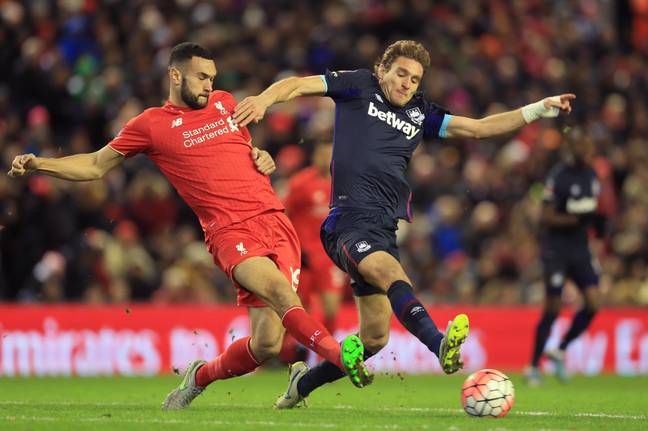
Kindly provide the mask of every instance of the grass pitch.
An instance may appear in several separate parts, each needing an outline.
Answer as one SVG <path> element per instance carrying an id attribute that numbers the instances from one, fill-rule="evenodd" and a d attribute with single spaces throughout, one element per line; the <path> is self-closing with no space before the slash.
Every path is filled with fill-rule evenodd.
<path id="1" fill-rule="evenodd" d="M 461 408 L 459 398 L 460 386 L 465 376 L 403 376 L 377 375 L 374 384 L 364 389 L 356 389 L 346 379 L 326 386 L 310 395 L 310 408 L 287 411 L 275 411 L 271 407 L 277 395 L 284 390 L 287 379 L 285 372 L 261 371 L 254 375 L 215 383 L 184 412 L 160 412 L 160 405 L 166 394 L 180 381 L 174 376 L 150 378 L 0 378 L 0 430 L 142 430 L 149 429 L 180 430 L 334 430 L 447 430 L 452 431 L 475 430 L 648 430 L 648 402 L 646 398 L 647 377 L 624 378 L 615 376 L 575 377 L 569 385 L 562 385 L 550 378 L 542 388 L 527 388 L 519 376 L 511 375 L 516 389 L 516 403 L 507 417 L 498 419 L 468 417 Z"/>

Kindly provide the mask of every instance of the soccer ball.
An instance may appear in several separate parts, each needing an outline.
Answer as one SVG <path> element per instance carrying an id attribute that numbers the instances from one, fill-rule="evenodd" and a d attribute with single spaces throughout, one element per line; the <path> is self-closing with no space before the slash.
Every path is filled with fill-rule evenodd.
<path id="1" fill-rule="evenodd" d="M 512 407 L 514 403 L 514 388 L 512 382 L 506 375 L 499 371 L 492 369 L 482 369 L 470 375 L 465 381 L 462 387 L 461 397 L 464 410 L 471 416 L 486 417 L 502 417 L 506 415 Z"/>

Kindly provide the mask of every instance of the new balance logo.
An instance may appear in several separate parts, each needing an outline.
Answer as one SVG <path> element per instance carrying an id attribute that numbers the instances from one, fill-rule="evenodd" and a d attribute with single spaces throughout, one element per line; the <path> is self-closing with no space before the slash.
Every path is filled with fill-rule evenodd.
<path id="1" fill-rule="evenodd" d="M 248 252 L 242 242 L 240 242 L 240 243 L 236 245 L 236 249 L 240 254 L 242 256 L 247 254 Z"/>
<path id="2" fill-rule="evenodd" d="M 371 249 L 371 245 L 369 244 L 365 241 L 361 241 L 361 242 L 355 244 L 356 248 L 359 253 L 363 253 Z"/>
<path id="3" fill-rule="evenodd" d="M 171 124 L 171 128 L 173 128 L 181 126 L 183 123 L 183 118 L 181 117 L 175 118 L 177 119 L 172 120 Z"/>
<path id="4" fill-rule="evenodd" d="M 367 112 L 369 116 L 376 117 L 390 126 L 400 131 L 405 134 L 407 139 L 410 140 L 419 133 L 420 129 L 414 126 L 410 123 L 406 121 L 399 119 L 394 112 L 389 111 L 389 112 L 380 111 L 374 104 L 373 102 L 370 102 L 369 107 Z"/>

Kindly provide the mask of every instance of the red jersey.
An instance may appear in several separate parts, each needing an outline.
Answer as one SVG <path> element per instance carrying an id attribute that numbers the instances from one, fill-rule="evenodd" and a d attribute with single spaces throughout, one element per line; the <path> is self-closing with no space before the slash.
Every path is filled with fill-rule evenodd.
<path id="1" fill-rule="evenodd" d="M 107 145 L 128 158 L 140 152 L 148 156 L 159 168 L 197 216 L 205 233 L 242 221 L 270 210 L 284 210 L 283 206 L 272 189 L 269 177 L 258 171 L 251 156 L 251 137 L 246 127 L 238 127 L 231 118 L 236 102 L 230 93 L 222 91 L 213 91 L 206 106 L 200 110 L 175 106 L 168 102 L 162 107 L 150 108 L 129 121 L 116 138 Z"/>
<path id="2" fill-rule="evenodd" d="M 285 200 L 286 209 L 306 253 L 324 253 L 319 236 L 320 227 L 329 212 L 330 193 L 331 189 L 330 178 L 323 178 L 314 167 L 307 167 L 291 177 L 288 184 L 288 193 Z"/>

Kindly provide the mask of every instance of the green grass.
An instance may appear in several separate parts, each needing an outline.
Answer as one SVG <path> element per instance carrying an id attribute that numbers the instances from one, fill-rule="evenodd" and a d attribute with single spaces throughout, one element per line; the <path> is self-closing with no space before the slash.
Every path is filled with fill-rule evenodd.
<path id="1" fill-rule="evenodd" d="M 195 430 L 419 430 L 423 429 L 456 431 L 469 430 L 648 430 L 648 402 L 645 397 L 648 378 L 624 378 L 613 376 L 575 377 L 569 385 L 562 385 L 550 379 L 542 388 L 530 389 L 523 384 L 519 376 L 512 376 L 516 387 L 516 404 L 507 417 L 500 419 L 469 418 L 460 408 L 459 391 L 464 376 L 406 376 L 402 379 L 394 376 L 378 375 L 373 385 L 364 389 L 356 389 L 346 380 L 327 386 L 310 395 L 310 408 L 276 412 L 270 406 L 285 386 L 286 374 L 275 371 L 263 371 L 251 376 L 214 383 L 188 410 L 177 412 L 160 412 L 160 404 L 164 397 L 179 381 L 178 377 L 138 378 L 34 378 L 0 379 L 0 430 L 142 430 L 146 429 Z"/>

